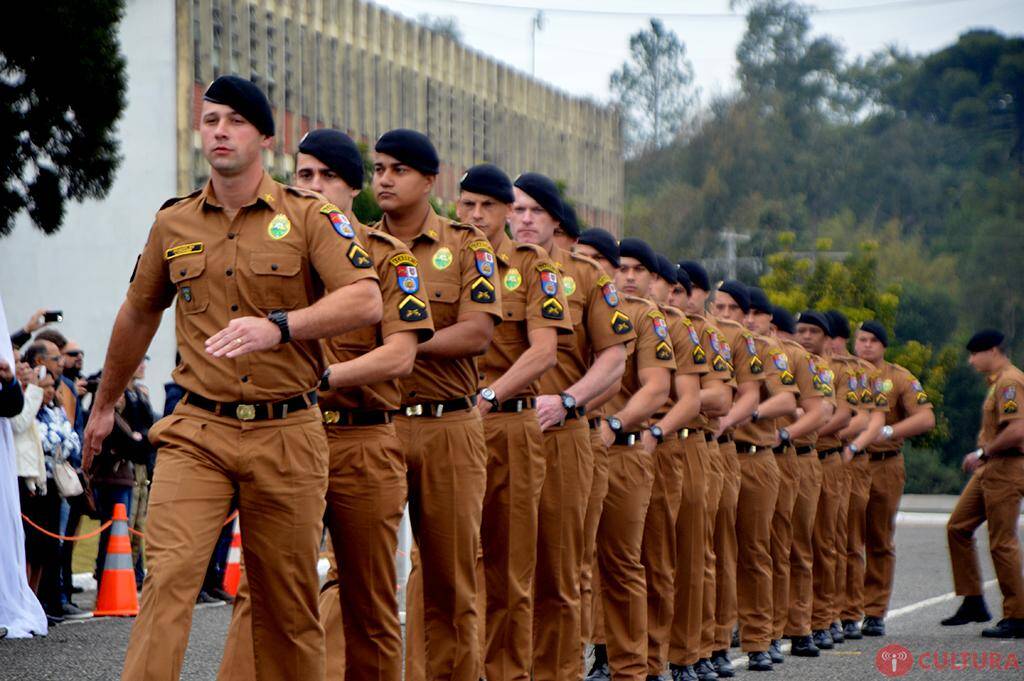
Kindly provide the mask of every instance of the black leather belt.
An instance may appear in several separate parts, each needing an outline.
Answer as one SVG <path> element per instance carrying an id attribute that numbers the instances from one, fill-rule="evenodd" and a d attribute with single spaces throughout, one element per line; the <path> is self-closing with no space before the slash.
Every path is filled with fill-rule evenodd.
<path id="1" fill-rule="evenodd" d="M 795 446 L 795 449 L 798 456 L 808 455 L 814 451 L 814 446 Z"/>
<path id="2" fill-rule="evenodd" d="M 875 452 L 868 452 L 870 461 L 881 461 L 887 459 L 892 458 L 900 454 L 902 450 L 889 450 L 891 451 Z"/>
<path id="3" fill-rule="evenodd" d="M 317 390 L 308 393 L 283 400 L 268 402 L 249 403 L 239 402 L 219 402 L 208 399 L 192 392 L 187 392 L 181 400 L 185 403 L 200 408 L 218 415 L 237 419 L 241 421 L 248 421 L 278 419 L 285 418 L 289 413 L 306 409 L 317 404 Z"/>
<path id="4" fill-rule="evenodd" d="M 737 439 L 735 442 L 735 446 L 738 454 L 755 454 L 759 448 L 759 446 L 753 443 Z"/>
<path id="5" fill-rule="evenodd" d="M 565 420 L 569 420 L 581 418 L 585 413 L 585 408 L 581 407 L 577 407 L 566 412 Z"/>
<path id="6" fill-rule="evenodd" d="M 772 447 L 773 453 L 777 455 L 782 455 L 788 450 L 788 446 L 784 444 L 780 444 L 780 445 Z"/>
<path id="7" fill-rule="evenodd" d="M 829 456 L 833 454 L 841 452 L 843 448 L 830 448 L 832 449 L 818 451 L 818 456 L 819 460 L 825 460 Z"/>
<path id="8" fill-rule="evenodd" d="M 705 431 L 704 435 L 705 439 L 706 442 L 710 444 L 711 443 L 715 441 L 716 439 L 714 435 L 711 431 Z"/>
<path id="9" fill-rule="evenodd" d="M 324 410 L 323 415 L 323 423 L 328 426 L 363 426 L 382 425 L 391 423 L 393 419 L 393 412 L 385 410 L 364 411 L 358 410 Z"/>
<path id="10" fill-rule="evenodd" d="M 588 424 L 590 428 L 596 430 L 600 428 L 601 420 L 602 422 L 602 417 L 593 417 L 588 420 Z"/>
<path id="11" fill-rule="evenodd" d="M 429 402 L 403 405 L 397 413 L 408 417 L 428 417 L 439 418 L 448 412 L 463 411 L 473 408 L 476 404 L 476 394 L 445 401 Z"/>
<path id="12" fill-rule="evenodd" d="M 1012 458 L 1024 456 L 1024 451 L 1017 449 L 1010 449 L 1008 450 L 1003 450 L 989 454 L 986 454 L 985 458 Z"/>
<path id="13" fill-rule="evenodd" d="M 491 410 L 503 413 L 518 413 L 526 410 L 535 408 L 536 403 L 536 399 L 532 397 L 524 397 L 511 399 L 500 402 L 497 408 Z"/>
<path id="14" fill-rule="evenodd" d="M 717 438 L 718 444 L 725 444 L 733 441 L 733 438 L 731 434 L 723 434 Z"/>
<path id="15" fill-rule="evenodd" d="M 640 442 L 641 438 L 641 432 L 637 431 L 635 432 L 625 432 L 617 433 L 615 437 L 614 445 L 632 446 Z"/>

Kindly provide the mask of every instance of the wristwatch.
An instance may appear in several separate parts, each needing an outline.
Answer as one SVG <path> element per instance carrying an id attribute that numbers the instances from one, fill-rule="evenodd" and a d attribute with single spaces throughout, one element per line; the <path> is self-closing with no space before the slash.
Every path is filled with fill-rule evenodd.
<path id="1" fill-rule="evenodd" d="M 282 310 L 273 310 L 267 315 L 267 319 L 277 325 L 280 330 L 281 335 L 280 344 L 288 343 L 291 339 L 291 335 L 289 329 L 287 313 Z"/>
<path id="2" fill-rule="evenodd" d="M 789 431 L 785 428 L 780 428 L 778 433 L 781 443 L 786 444 L 790 443 L 790 435 Z"/>
<path id="3" fill-rule="evenodd" d="M 664 434 L 663 429 L 656 425 L 653 425 L 648 429 L 656 440 L 658 444 L 662 444 L 664 441 Z"/>
<path id="4" fill-rule="evenodd" d="M 852 442 L 847 445 L 847 446 L 851 453 L 853 454 L 857 454 L 860 452 L 860 448 L 853 442 Z"/>
<path id="5" fill-rule="evenodd" d="M 329 366 L 324 372 L 321 377 L 319 385 L 319 390 L 325 392 L 331 389 L 329 382 L 331 372 Z"/>
<path id="6" fill-rule="evenodd" d="M 480 390 L 480 394 L 481 398 L 490 403 L 494 409 L 498 409 L 500 405 L 496 397 L 496 394 L 493 389 L 489 387 L 486 387 Z"/>
<path id="7" fill-rule="evenodd" d="M 894 431 L 893 427 L 889 425 L 885 425 L 880 432 L 882 439 L 887 440 L 891 439 L 893 437 Z"/>
<path id="8" fill-rule="evenodd" d="M 618 417 L 613 416 L 609 416 L 606 420 L 610 428 L 616 435 L 620 434 L 623 430 L 623 425 L 621 421 Z"/>
<path id="9" fill-rule="evenodd" d="M 561 400 L 561 404 L 564 410 L 568 413 L 572 413 L 577 407 L 577 401 L 573 396 L 565 392 L 559 393 Z"/>
<path id="10" fill-rule="evenodd" d="M 759 414 L 757 410 L 755 409 L 752 414 L 751 417 L 751 422 L 753 423 L 757 423 L 759 419 Z"/>

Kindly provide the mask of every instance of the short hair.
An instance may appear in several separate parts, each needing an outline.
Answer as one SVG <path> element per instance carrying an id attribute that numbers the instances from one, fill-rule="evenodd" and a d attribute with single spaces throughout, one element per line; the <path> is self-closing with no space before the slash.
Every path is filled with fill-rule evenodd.
<path id="1" fill-rule="evenodd" d="M 45 357 L 47 353 L 47 349 L 43 338 L 42 340 L 36 339 L 25 351 L 23 355 L 23 360 L 31 367 L 36 366 L 36 359 L 39 357 Z"/>
<path id="2" fill-rule="evenodd" d="M 48 341 L 54 343 L 60 351 L 68 344 L 68 339 L 59 331 L 55 329 L 42 329 L 35 337 L 35 341 Z"/>

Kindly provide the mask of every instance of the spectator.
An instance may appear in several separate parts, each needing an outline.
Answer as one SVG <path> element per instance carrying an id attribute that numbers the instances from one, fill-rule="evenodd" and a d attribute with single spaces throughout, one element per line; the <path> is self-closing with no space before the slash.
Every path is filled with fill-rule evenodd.
<path id="1" fill-rule="evenodd" d="M 134 482 L 129 519 L 129 527 L 140 533 L 144 533 L 148 507 L 149 487 L 152 476 L 156 453 L 148 439 L 148 432 L 154 421 L 154 415 L 150 401 L 148 388 L 142 383 L 149 358 L 148 355 L 140 364 L 135 373 L 133 380 L 125 394 L 126 404 L 123 415 L 125 420 L 133 431 L 142 435 L 134 462 Z M 131 534 L 131 543 L 137 590 L 141 590 L 144 574 L 143 538 L 136 534 Z"/>
<path id="2" fill-rule="evenodd" d="M 12 345 L 15 350 L 19 349 L 31 339 L 32 333 L 48 325 L 44 318 L 46 307 L 36 310 L 25 326 L 10 335 Z"/>
<path id="3" fill-rule="evenodd" d="M 10 417 L 19 415 L 24 405 L 23 392 L 9 363 L 5 360 L 0 359 L 0 417 Z"/>

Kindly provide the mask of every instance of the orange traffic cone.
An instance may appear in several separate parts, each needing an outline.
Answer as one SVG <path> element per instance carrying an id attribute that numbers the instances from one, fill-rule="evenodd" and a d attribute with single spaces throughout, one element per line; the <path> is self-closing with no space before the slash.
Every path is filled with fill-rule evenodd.
<path id="1" fill-rule="evenodd" d="M 224 576 L 224 589 L 230 596 L 236 596 L 241 578 L 241 566 L 240 562 L 241 554 L 241 547 L 240 526 L 238 517 L 236 517 L 233 526 L 233 535 L 229 550 L 227 563 Z"/>
<path id="2" fill-rule="evenodd" d="M 94 615 L 99 616 L 136 616 L 139 611 L 131 549 L 127 525 L 126 505 L 119 503 L 114 506 L 113 521 L 110 531 L 100 589 Z"/>

